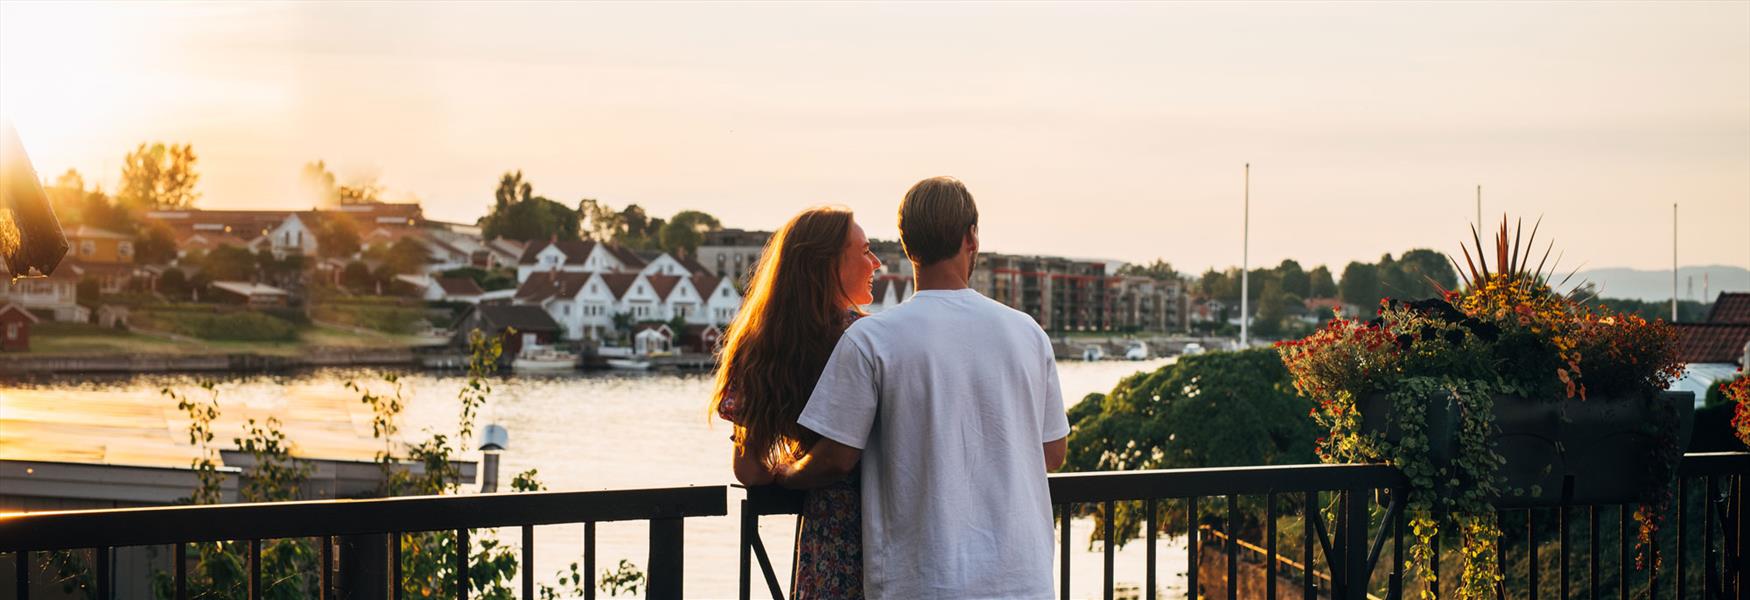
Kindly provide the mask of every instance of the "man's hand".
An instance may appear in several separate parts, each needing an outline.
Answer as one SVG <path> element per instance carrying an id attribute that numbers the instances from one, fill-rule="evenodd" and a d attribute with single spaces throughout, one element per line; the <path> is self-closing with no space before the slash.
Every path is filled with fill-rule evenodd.
<path id="1" fill-rule="evenodd" d="M 784 465 L 774 475 L 775 483 L 788 489 L 810 489 L 822 487 L 841 480 L 855 468 L 860 458 L 861 450 L 834 441 L 823 437 L 811 447 L 805 455 L 798 460 Z"/>
<path id="2" fill-rule="evenodd" d="M 1054 472 L 1061 468 L 1065 462 L 1067 454 L 1067 437 L 1044 443 L 1043 448 L 1046 468 L 1047 472 Z"/>

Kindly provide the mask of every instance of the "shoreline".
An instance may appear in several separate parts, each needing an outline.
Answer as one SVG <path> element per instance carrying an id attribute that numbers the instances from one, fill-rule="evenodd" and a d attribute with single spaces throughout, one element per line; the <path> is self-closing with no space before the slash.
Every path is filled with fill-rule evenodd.
<path id="1" fill-rule="evenodd" d="M 286 355 L 246 352 L 178 354 L 157 353 L 12 355 L 0 356 L 0 375 L 60 375 L 82 373 L 140 373 L 219 372 L 250 373 L 283 371 L 308 368 L 386 366 L 403 367 L 422 367 L 421 360 L 412 347 L 310 347 L 298 353 Z"/>

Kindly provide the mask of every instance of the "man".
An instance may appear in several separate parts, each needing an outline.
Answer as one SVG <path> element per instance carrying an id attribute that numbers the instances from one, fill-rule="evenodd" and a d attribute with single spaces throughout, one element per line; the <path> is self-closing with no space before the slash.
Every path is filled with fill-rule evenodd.
<path id="1" fill-rule="evenodd" d="M 854 322 L 838 343 L 798 423 L 823 436 L 803 458 L 776 473 L 777 483 L 794 488 L 814 488 L 842 477 L 861 461 L 865 593 L 871 599 L 986 598 L 1052 598 L 1053 527 L 1046 473 L 1063 465 L 1069 429 L 1049 339 L 1031 317 L 988 299 L 967 286 L 978 252 L 977 208 L 964 185 L 951 177 L 937 177 L 919 182 L 908 191 L 898 214 L 902 246 L 914 266 L 916 295 L 903 305 Z"/>

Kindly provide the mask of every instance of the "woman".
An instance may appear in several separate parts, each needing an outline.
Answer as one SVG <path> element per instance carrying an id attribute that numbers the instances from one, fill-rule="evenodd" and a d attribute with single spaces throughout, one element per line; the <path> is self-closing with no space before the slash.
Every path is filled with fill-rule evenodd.
<path id="1" fill-rule="evenodd" d="M 726 335 L 716 379 L 713 407 L 719 416 L 734 423 L 734 474 L 746 486 L 770 484 L 775 468 L 802 455 L 820 436 L 797 425 L 797 420 L 843 331 L 863 314 L 859 307 L 872 302 L 872 277 L 882 264 L 869 248 L 868 240 L 847 209 L 829 207 L 808 209 L 789 220 L 767 243 L 737 316 Z M 859 477 L 854 473 L 843 482 L 806 493 L 798 539 L 796 580 L 792 584 L 792 598 L 863 598 Z"/>

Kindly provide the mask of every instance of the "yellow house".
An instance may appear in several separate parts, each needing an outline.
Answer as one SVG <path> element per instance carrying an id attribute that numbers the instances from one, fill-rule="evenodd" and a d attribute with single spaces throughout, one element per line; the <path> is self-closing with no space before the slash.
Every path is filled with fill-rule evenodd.
<path id="1" fill-rule="evenodd" d="M 71 248 L 68 256 L 84 263 L 109 264 L 134 264 L 134 236 L 99 229 L 84 224 L 66 234 Z"/>

